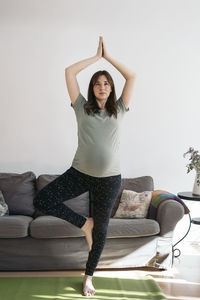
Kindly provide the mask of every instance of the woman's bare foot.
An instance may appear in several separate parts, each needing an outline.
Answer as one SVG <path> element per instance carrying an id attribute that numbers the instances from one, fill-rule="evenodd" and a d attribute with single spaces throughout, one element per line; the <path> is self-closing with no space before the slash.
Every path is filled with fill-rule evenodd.
<path id="1" fill-rule="evenodd" d="M 84 233 L 85 234 L 88 245 L 88 250 L 90 253 L 92 246 L 93 241 L 92 238 L 92 231 L 94 226 L 94 222 L 93 218 L 88 218 L 85 223 L 81 228 L 81 229 Z"/>
<path id="2" fill-rule="evenodd" d="M 92 276 L 86 275 L 85 275 L 83 283 L 83 292 L 84 296 L 93 296 L 95 293 L 96 292 L 92 283 Z"/>

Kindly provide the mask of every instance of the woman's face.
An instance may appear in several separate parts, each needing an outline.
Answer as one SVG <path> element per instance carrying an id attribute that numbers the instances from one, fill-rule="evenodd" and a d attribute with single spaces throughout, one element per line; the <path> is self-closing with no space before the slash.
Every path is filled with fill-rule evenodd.
<path id="1" fill-rule="evenodd" d="M 111 86 L 107 79 L 105 75 L 101 75 L 96 82 L 93 87 L 94 94 L 97 99 L 100 100 L 107 100 L 111 92 L 112 91 Z"/>

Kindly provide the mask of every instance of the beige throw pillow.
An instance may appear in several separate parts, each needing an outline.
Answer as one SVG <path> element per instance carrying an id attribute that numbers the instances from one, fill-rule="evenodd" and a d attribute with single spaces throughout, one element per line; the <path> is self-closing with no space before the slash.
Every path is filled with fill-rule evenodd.
<path id="1" fill-rule="evenodd" d="M 152 191 L 146 191 L 139 193 L 136 192 L 131 190 L 123 190 L 122 193 L 120 201 L 119 206 L 113 218 L 144 218 L 147 216 L 148 210 L 152 196 Z"/>
<path id="2" fill-rule="evenodd" d="M 9 213 L 8 205 L 6 203 L 2 192 L 0 189 L 0 216 L 8 215 Z"/>

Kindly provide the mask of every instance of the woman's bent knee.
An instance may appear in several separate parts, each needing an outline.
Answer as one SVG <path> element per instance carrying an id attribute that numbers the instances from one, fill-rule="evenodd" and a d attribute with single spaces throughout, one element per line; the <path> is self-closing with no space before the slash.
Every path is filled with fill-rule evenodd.
<path id="1" fill-rule="evenodd" d="M 35 208 L 40 209 L 44 207 L 44 202 L 41 197 L 39 192 L 34 198 L 33 200 L 33 204 Z"/>

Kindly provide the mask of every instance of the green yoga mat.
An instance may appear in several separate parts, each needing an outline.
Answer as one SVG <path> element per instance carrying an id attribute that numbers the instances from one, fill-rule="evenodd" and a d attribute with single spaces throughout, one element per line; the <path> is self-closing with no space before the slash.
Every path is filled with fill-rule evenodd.
<path id="1" fill-rule="evenodd" d="M 150 277 L 132 278 L 134 279 L 125 278 L 97 277 L 93 276 L 93 282 L 96 292 L 94 296 L 84 296 L 82 292 L 82 287 L 83 277 L 22 277 L 0 278 L 0 300 L 64 300 L 75 299 L 77 300 L 86 298 L 102 300 L 106 300 L 113 299 L 111 300 L 131 299 L 162 300 L 167 299 L 162 292 L 160 288 L 154 280 Z"/>

